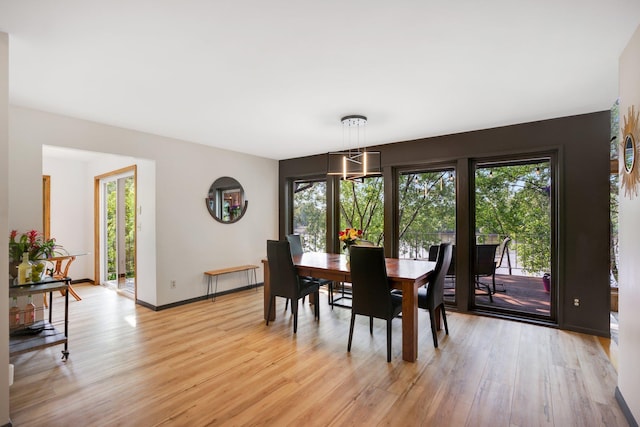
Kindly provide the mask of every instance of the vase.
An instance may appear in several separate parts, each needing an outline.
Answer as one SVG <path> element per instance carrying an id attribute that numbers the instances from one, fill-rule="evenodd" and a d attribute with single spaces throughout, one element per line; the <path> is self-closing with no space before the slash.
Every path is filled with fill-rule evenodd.
<path id="1" fill-rule="evenodd" d="M 344 248 L 344 253 L 346 257 L 347 263 L 351 262 L 350 261 L 350 249 L 351 245 L 345 245 Z"/>
<path id="2" fill-rule="evenodd" d="M 31 261 L 32 266 L 31 271 L 31 282 L 39 282 L 43 280 L 45 273 L 45 263 L 41 261 Z"/>
<path id="3" fill-rule="evenodd" d="M 543 284 L 545 291 L 545 292 L 549 293 L 550 292 L 551 282 L 550 275 L 547 273 L 545 273 L 542 278 Z"/>

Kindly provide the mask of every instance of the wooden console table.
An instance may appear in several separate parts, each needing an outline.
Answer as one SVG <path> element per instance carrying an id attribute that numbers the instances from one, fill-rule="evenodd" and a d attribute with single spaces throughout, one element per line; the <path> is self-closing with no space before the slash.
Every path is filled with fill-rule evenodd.
<path id="1" fill-rule="evenodd" d="M 208 279 L 207 296 L 207 300 L 209 297 L 212 285 L 212 280 L 215 276 L 215 292 L 214 290 L 212 301 L 214 301 L 217 291 L 218 278 L 220 275 L 237 272 L 241 272 L 246 271 L 247 275 L 247 281 L 249 286 L 253 285 L 250 279 L 251 270 L 253 273 L 253 284 L 257 286 L 257 279 L 256 270 L 260 267 L 256 265 L 244 265 L 240 266 L 232 267 L 220 269 L 207 271 L 204 272 Z"/>

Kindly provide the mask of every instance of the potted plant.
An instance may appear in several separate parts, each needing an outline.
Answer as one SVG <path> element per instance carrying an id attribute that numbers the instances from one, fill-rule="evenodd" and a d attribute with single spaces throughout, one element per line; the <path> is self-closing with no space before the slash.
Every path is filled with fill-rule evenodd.
<path id="1" fill-rule="evenodd" d="M 40 262 L 55 255 L 62 253 L 62 246 L 57 245 L 54 238 L 46 239 L 43 234 L 36 230 L 32 230 L 19 234 L 16 230 L 12 230 L 9 237 L 9 258 L 10 264 L 9 273 L 12 278 L 16 277 L 17 273 L 17 266 L 21 262 L 23 253 L 28 253 L 29 261 L 39 264 L 38 268 L 33 269 L 41 274 L 45 266 Z"/>

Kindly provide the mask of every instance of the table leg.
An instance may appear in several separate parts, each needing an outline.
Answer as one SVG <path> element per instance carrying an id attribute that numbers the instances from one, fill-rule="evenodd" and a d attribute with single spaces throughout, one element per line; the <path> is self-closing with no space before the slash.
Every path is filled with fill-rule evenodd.
<path id="1" fill-rule="evenodd" d="M 70 284 L 69 286 L 68 284 L 68 292 L 72 294 L 77 301 L 80 301 L 81 299 L 81 298 L 75 291 Z"/>
<path id="2" fill-rule="evenodd" d="M 271 321 L 275 320 L 276 316 L 275 317 L 276 309 L 276 299 L 274 296 L 272 306 L 273 308 L 271 313 L 268 313 L 269 308 L 270 284 L 270 276 L 268 262 L 263 261 L 264 273 L 264 319 Z"/>
<path id="3" fill-rule="evenodd" d="M 412 282 L 403 283 L 402 314 L 402 334 L 403 360 L 410 362 L 415 362 L 417 358 L 418 337 L 418 333 L 417 329 L 418 323 L 417 296 L 418 293 L 417 288 Z"/>

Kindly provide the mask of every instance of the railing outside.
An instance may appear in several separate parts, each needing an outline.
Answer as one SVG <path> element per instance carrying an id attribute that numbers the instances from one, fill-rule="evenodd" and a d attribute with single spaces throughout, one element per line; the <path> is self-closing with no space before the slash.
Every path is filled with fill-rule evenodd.
<path id="1" fill-rule="evenodd" d="M 444 242 L 455 244 L 455 233 L 448 231 L 434 233 L 405 233 L 399 243 L 399 258 L 422 259 L 428 259 L 429 247 Z M 529 236 L 520 236 L 525 238 L 520 241 L 516 237 L 510 236 L 513 238 L 508 242 L 507 249 L 503 257 L 501 252 L 502 248 L 498 248 L 496 255 L 496 262 L 500 262 L 495 273 L 528 276 L 540 276 L 545 272 L 540 272 L 536 274 L 529 274 L 523 271 L 523 266 L 518 253 L 518 248 L 525 243 L 521 241 L 532 242 L 536 241 Z M 306 233 L 306 230 L 296 230 L 296 233 L 301 235 L 304 251 L 315 252 L 320 252 L 325 251 L 325 238 L 324 234 L 312 234 Z M 490 243 L 501 244 L 503 240 L 502 236 L 495 234 L 485 234 L 476 236 L 476 240 L 479 244 L 484 243 Z"/>

